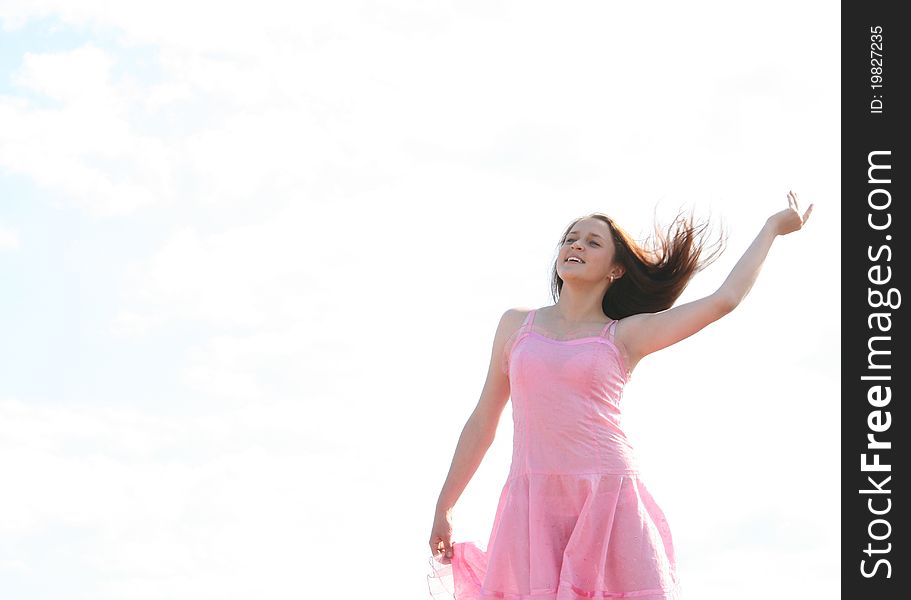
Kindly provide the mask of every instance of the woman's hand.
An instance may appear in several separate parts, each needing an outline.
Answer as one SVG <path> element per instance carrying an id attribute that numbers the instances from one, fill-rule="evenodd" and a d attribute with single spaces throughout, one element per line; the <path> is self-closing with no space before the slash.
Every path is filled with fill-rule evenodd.
<path id="1" fill-rule="evenodd" d="M 772 228 L 776 235 L 784 235 L 799 230 L 807 221 L 812 211 L 814 205 L 811 203 L 801 217 L 799 210 L 797 198 L 795 192 L 789 191 L 788 198 L 789 208 L 783 210 L 769 217 L 768 222 Z"/>
<path id="2" fill-rule="evenodd" d="M 430 539 L 430 545 L 431 553 L 435 556 L 443 555 L 437 559 L 444 564 L 448 564 L 451 562 L 452 552 L 451 539 L 452 533 L 451 510 L 444 510 L 438 509 L 435 516 Z"/>

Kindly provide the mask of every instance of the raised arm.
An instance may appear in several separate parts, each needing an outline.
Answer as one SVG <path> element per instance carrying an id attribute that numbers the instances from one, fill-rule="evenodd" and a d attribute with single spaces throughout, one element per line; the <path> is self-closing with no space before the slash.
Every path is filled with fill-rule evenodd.
<path id="1" fill-rule="evenodd" d="M 789 192 L 788 199 L 789 207 L 769 217 L 756 237 L 719 288 L 708 296 L 660 312 L 632 315 L 622 320 L 617 328 L 617 338 L 621 339 L 633 365 L 644 356 L 669 346 L 690 336 L 733 310 L 749 292 L 776 237 L 799 230 L 806 222 L 813 208 L 812 203 L 803 215 L 799 214 L 796 194 Z"/>

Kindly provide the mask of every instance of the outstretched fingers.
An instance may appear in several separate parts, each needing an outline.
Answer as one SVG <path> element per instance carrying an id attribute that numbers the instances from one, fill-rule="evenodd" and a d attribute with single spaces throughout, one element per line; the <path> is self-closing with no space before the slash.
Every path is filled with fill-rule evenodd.
<path id="1" fill-rule="evenodd" d="M 800 214 L 799 206 L 797 197 L 796 193 L 789 189 L 788 198 L 789 206 L 796 212 Z M 801 218 L 801 224 L 805 223 L 810 215 L 815 204 L 811 203 L 803 214 Z"/>
<path id="2" fill-rule="evenodd" d="M 807 220 L 812 211 L 814 205 L 811 203 L 808 208 L 804 214 L 801 220 L 805 223 Z"/>

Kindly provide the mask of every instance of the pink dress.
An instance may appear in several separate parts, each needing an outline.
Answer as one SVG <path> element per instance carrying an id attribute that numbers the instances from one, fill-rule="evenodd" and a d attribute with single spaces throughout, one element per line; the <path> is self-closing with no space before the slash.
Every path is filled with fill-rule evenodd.
<path id="1" fill-rule="evenodd" d="M 562 340 L 541 333 L 534 323 L 535 309 L 507 343 L 503 367 L 509 378 L 514 422 L 514 443 L 511 467 L 499 500 L 488 544 L 452 540 L 453 557 L 445 564 L 431 556 L 432 574 L 428 578 L 432 598 L 463 600 L 565 600 L 633 598 L 637 600 L 675 600 L 681 597 L 672 538 L 667 520 L 640 477 L 633 449 L 620 425 L 620 403 L 625 385 L 631 376 L 612 337 L 617 321 L 609 322 L 598 335 Z"/>

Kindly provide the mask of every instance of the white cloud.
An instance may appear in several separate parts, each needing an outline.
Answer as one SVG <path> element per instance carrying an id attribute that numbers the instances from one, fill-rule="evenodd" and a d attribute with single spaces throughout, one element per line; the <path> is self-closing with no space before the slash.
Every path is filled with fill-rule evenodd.
<path id="1" fill-rule="evenodd" d="M 314 288 L 314 273 L 321 267 L 315 263 L 317 237 L 313 236 L 313 222 L 302 219 L 302 207 L 294 207 L 260 223 L 235 227 L 219 233 L 206 234 L 190 227 L 184 227 L 172 234 L 153 257 L 131 268 L 125 298 L 128 306 L 117 317 L 120 326 L 143 330 L 148 324 L 176 318 L 222 326 L 257 327 L 292 322 L 300 318 Z M 348 255 L 348 251 L 337 251 L 340 261 Z"/>
<path id="2" fill-rule="evenodd" d="M 321 585 L 300 579 L 300 572 L 284 562 L 303 562 L 309 569 L 321 561 L 328 572 L 341 576 L 346 566 L 321 559 L 316 548 L 301 547 L 301 540 L 330 537 L 351 530 L 357 524 L 344 521 L 356 500 L 355 481 L 330 471 L 352 461 L 343 447 L 319 432 L 322 426 L 308 418 L 311 409 L 298 403 L 273 404 L 269 413 L 247 408 L 193 416 L 155 417 L 131 409 L 41 408 L 8 398 L 0 401 L 0 472 L 6 492 L 0 496 L 0 531 L 8 541 L 51 532 L 60 536 L 60 553 L 36 556 L 23 549 L 20 554 L 4 553 L 0 569 L 30 572 L 63 567 L 54 563 L 73 551 L 78 567 L 91 569 L 101 589 L 121 587 L 129 598 L 171 596 L 185 592 L 178 582 L 203 589 L 212 578 L 247 588 L 266 572 L 278 578 L 287 590 Z M 334 494 L 314 494 L 316 482 L 336 481 Z M 65 542 L 65 531 L 75 529 L 91 533 Z M 215 589 L 207 589 L 203 597 L 218 597 Z"/>
<path id="3" fill-rule="evenodd" d="M 110 88 L 109 75 L 114 61 L 106 52 L 92 45 L 87 45 L 68 52 L 41 54 L 26 53 L 23 58 L 22 67 L 12 78 L 13 84 L 67 104 L 81 106 L 101 104 L 103 109 L 117 108 Z"/>
<path id="4" fill-rule="evenodd" d="M 7 250 L 17 250 L 20 246 L 20 240 L 18 232 L 11 228 L 0 225 L 0 251 Z"/>
<path id="5" fill-rule="evenodd" d="M 496 315 L 509 306 L 548 303 L 546 269 L 559 228 L 573 215 L 600 209 L 647 231 L 654 199 L 670 190 L 671 202 L 712 200 L 736 230 L 727 256 L 689 290 L 708 290 L 726 274 L 770 210 L 786 207 L 782 182 L 820 201 L 808 231 L 777 242 L 749 299 L 724 326 L 652 359 L 639 369 L 629 425 L 640 426 L 643 457 L 655 466 L 648 486 L 676 513 L 694 577 L 709 582 L 700 553 L 724 527 L 740 527 L 742 542 L 725 558 L 741 568 L 752 555 L 750 527 L 800 518 L 808 538 L 829 541 L 814 525 L 832 515 L 800 516 L 783 509 L 778 486 L 723 492 L 738 500 L 717 508 L 686 495 L 694 483 L 690 467 L 717 450 L 713 437 L 736 446 L 716 466 L 744 487 L 773 480 L 797 485 L 798 474 L 774 475 L 795 449 L 819 463 L 836 444 L 822 434 L 800 437 L 802 425 L 827 406 L 834 363 L 821 347 L 788 348 L 812 374 L 780 372 L 775 341 L 799 334 L 830 339 L 837 301 L 811 314 L 795 314 L 793 290 L 818 292 L 837 283 L 837 183 L 828 180 L 838 156 L 830 120 L 837 118 L 837 73 L 821 60 L 816 70 L 793 63 L 793 47 L 764 44 L 770 26 L 819 31 L 818 16 L 770 5 L 748 28 L 711 19 L 730 16 L 717 6 L 668 4 L 669 18 L 654 20 L 652 6 L 619 15 L 601 3 L 576 4 L 557 15 L 547 3 L 453 5 L 260 2 L 254 7 L 189 1 L 163 3 L 41 0 L 2 2 L 0 15 L 6 28 L 43 15 L 93 37 L 117 37 L 104 46 L 92 42 L 68 51 L 27 53 L 10 79 L 15 88 L 0 98 L 0 166 L 50 190 L 38 200 L 73 203 L 91 215 L 117 216 L 126 233 L 110 248 L 132 266 L 124 273 L 112 262 L 80 267 L 123 276 L 112 314 L 92 312 L 116 334 L 111 350 L 143 348 L 149 378 L 163 358 L 177 364 L 174 394 L 153 398 L 159 410 L 134 408 L 141 379 L 96 402 L 124 410 L 76 408 L 75 391 L 61 388 L 54 403 L 4 401 L 0 407 L 0 473 L 17 493 L 0 497 L 0 529 L 28 541 L 43 531 L 59 542 L 74 528 L 87 534 L 70 549 L 107 596 L 120 598 L 245 597 L 293 594 L 320 596 L 299 573 L 318 570 L 325 585 L 357 575 L 396 586 L 416 574 L 414 594 L 424 594 L 422 573 L 388 566 L 408 555 L 391 553 L 360 563 L 352 548 L 377 535 L 382 548 L 415 547 L 415 569 L 423 568 L 423 531 L 461 427 L 481 386 Z M 758 429 L 719 428 L 717 407 L 653 402 L 667 382 L 717 377 L 716 390 L 757 375 L 742 367 L 742 359 L 775 371 L 749 391 L 730 419 L 742 426 L 751 409 Z M 510 453 L 502 438 L 489 489 L 474 483 L 459 525 L 465 533 L 489 513 Z M 110 358 L 83 341 L 99 324 L 85 312 L 57 337 L 85 349 L 83 360 L 105 366 Z M 809 402 L 787 409 L 793 420 L 782 424 L 763 403 L 781 384 Z M 792 547 L 777 528 L 761 547 L 817 559 L 816 582 L 826 577 L 826 556 Z M 37 556 L 0 556 L 0 568 L 54 574 Z M 769 429 L 792 437 L 794 447 L 758 451 Z M 776 134 L 825 144 L 813 162 L 806 144 L 778 144 Z M 648 12 L 652 45 L 627 25 Z M 0 229 L 0 248 L 19 247 L 18 231 Z M 398 495 L 383 498 L 372 485 L 391 482 Z M 710 357 L 695 379 L 689 356 Z M 103 229 L 92 222 L 73 234 L 89 238 Z M 742 353 L 717 350 L 740 346 L 748 335 L 755 341 Z M 793 267 L 804 259 L 818 266 L 811 274 Z M 821 430 L 834 428 L 831 416 L 815 423 Z M 793 37 L 805 52 L 813 36 Z M 710 481 L 716 471 L 704 468 L 697 481 Z M 711 56 L 714 68 L 692 75 Z M 838 475 L 817 467 L 826 483 Z M 683 449 L 666 456 L 670 440 Z M 824 502 L 822 484 L 810 493 Z"/>
<path id="6" fill-rule="evenodd" d="M 38 101 L 16 96 L 0 96 L 0 165 L 15 173 L 26 175 L 43 187 L 62 192 L 79 205 L 99 215 L 117 215 L 159 201 L 169 193 L 169 168 L 163 141 L 137 134 L 132 128 L 128 116 L 131 99 L 126 91 L 111 80 L 110 72 L 114 61 L 104 50 L 89 44 L 70 51 L 40 54 L 27 53 L 12 82 L 25 92 L 37 95 Z M 43 98 L 51 98 L 56 106 L 46 106 Z"/>

